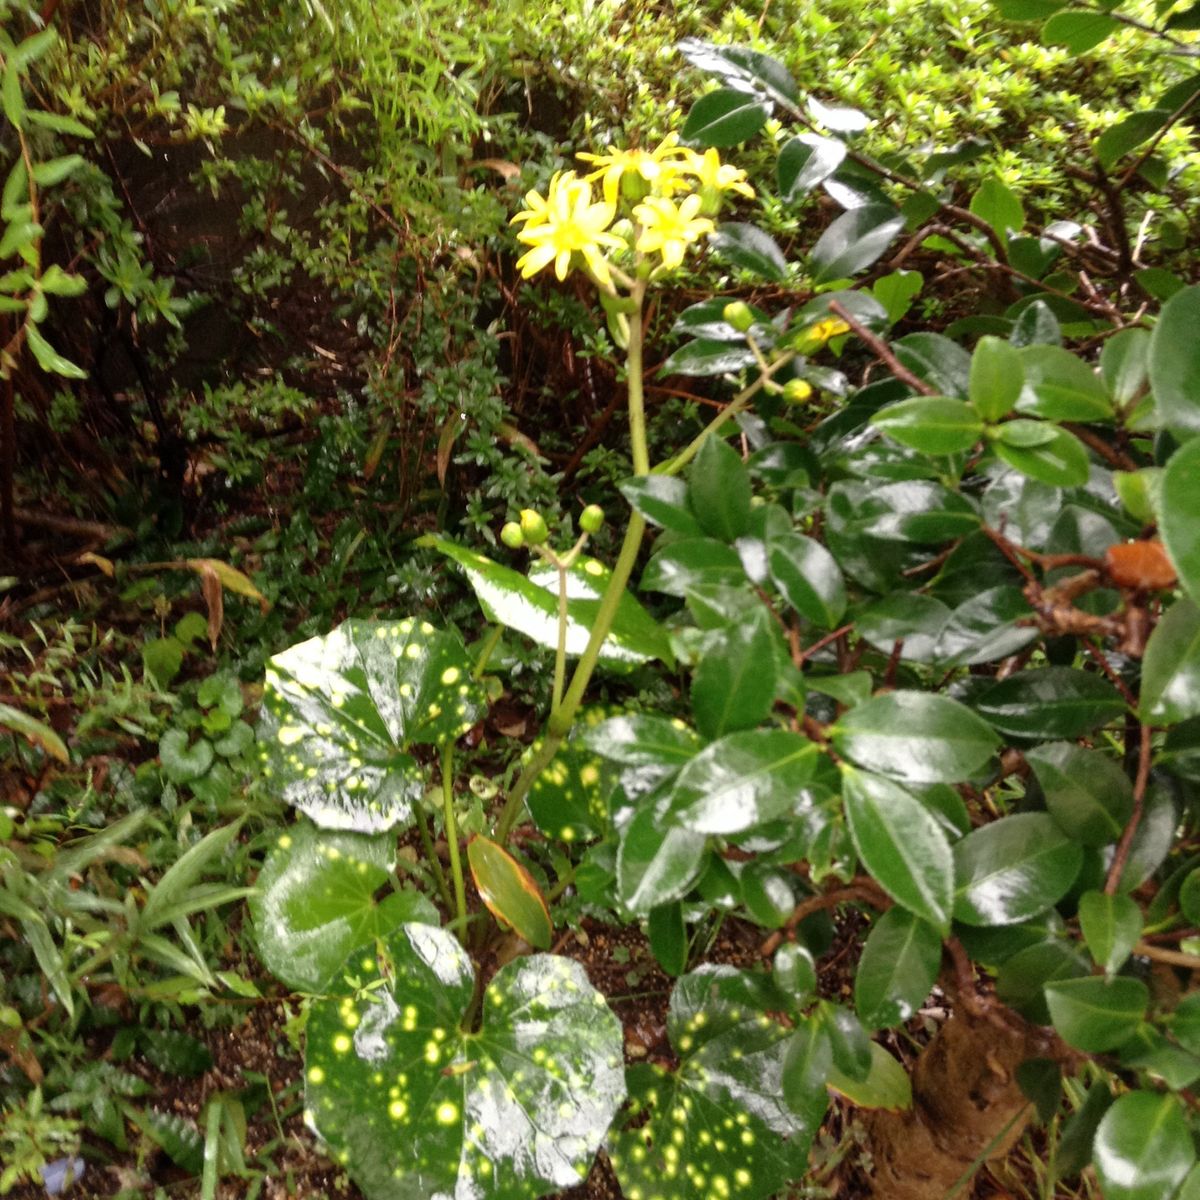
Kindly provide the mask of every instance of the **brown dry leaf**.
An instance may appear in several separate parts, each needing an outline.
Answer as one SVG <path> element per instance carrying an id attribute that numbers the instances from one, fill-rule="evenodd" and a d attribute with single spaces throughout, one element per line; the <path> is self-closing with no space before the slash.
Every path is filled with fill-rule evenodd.
<path id="1" fill-rule="evenodd" d="M 248 577 L 241 571 L 220 560 L 214 559 L 189 559 L 186 564 L 192 569 L 200 573 L 203 580 L 206 572 L 211 572 L 223 587 L 237 594 L 257 600 L 264 615 L 270 608 L 269 602 Z"/>
<path id="2" fill-rule="evenodd" d="M 104 575 L 110 578 L 114 577 L 115 571 L 112 560 L 89 551 L 79 555 L 75 561 L 81 565 L 89 564 L 98 567 Z"/>
<path id="3" fill-rule="evenodd" d="M 440 432 L 438 442 L 436 460 L 436 467 L 439 486 L 444 487 L 446 475 L 454 442 L 465 423 L 464 417 L 456 411 L 447 419 Z"/>
<path id="4" fill-rule="evenodd" d="M 208 633 L 211 646 L 214 652 L 216 651 L 223 622 L 223 592 L 221 578 L 207 560 L 200 560 L 199 568 L 202 590 L 208 613 Z"/>

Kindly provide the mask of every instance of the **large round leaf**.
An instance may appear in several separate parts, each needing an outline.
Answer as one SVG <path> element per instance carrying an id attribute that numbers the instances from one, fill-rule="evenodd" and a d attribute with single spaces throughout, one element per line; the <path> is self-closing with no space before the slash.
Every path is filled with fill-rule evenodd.
<path id="1" fill-rule="evenodd" d="M 1178 1100 L 1172 1095 L 1135 1091 L 1120 1097 L 1105 1114 L 1097 1130 L 1093 1151 L 1094 1162 L 1106 1200 L 1160 1200 L 1171 1195 L 1187 1175 L 1197 1157 L 1192 1137 Z"/>
<path id="2" fill-rule="evenodd" d="M 1079 871 L 1083 855 L 1082 847 L 1067 838 L 1049 815 L 1042 813 L 1026 813 L 1003 818 L 975 830 L 954 847 L 957 883 L 954 917 L 968 925 L 1003 925 L 1018 923 L 1049 908 L 1070 889 Z"/>
<path id="3" fill-rule="evenodd" d="M 257 891 L 250 904 L 256 938 L 264 965 L 289 987 L 305 992 L 325 992 L 337 979 L 350 952 L 370 944 L 405 922 L 439 923 L 437 910 L 426 897 L 412 890 L 393 892 L 377 902 L 374 896 L 388 880 L 396 849 L 394 837 L 320 831 L 305 821 L 280 835 L 257 880 Z"/>
<path id="4" fill-rule="evenodd" d="M 609 1155 L 625 1196 L 668 1196 L 675 1200 L 711 1200 L 716 1197 L 766 1198 L 804 1173 L 812 1138 L 825 1109 L 823 1094 L 804 1113 L 793 1112 L 783 1100 L 783 1068 L 791 1031 L 764 1014 L 781 1002 L 764 978 L 724 966 L 706 966 L 680 979 L 672 995 L 667 1030 L 681 1063 L 674 1073 L 644 1063 L 629 1070 L 629 1123 L 608 1137 Z"/>
<path id="5" fill-rule="evenodd" d="M 487 701 L 482 687 L 470 678 L 470 664 L 458 638 L 412 618 L 397 622 L 348 620 L 325 636 L 310 639 L 274 656 L 268 663 L 259 744 L 264 776 L 279 795 L 325 828 L 375 832 L 409 820 L 414 801 L 423 788 L 423 775 L 407 749 L 412 744 L 443 744 L 462 735 L 479 719 Z"/>
<path id="6" fill-rule="evenodd" d="M 888 778 L 847 767 L 843 769 L 843 795 L 846 818 L 860 859 L 874 878 L 898 903 L 945 932 L 949 925 L 954 897 L 954 864 L 950 846 L 937 819 L 920 801 Z"/>
<path id="7" fill-rule="evenodd" d="M 846 712 L 833 727 L 831 737 L 838 754 L 867 769 L 915 783 L 959 782 L 968 778 L 986 763 L 1000 743 L 994 732 L 969 709 L 948 697 L 916 691 L 897 691 L 881 694 Z"/>
<path id="8" fill-rule="evenodd" d="M 621 1027 L 578 963 L 545 954 L 513 961 L 499 971 L 483 993 L 481 1029 L 469 1034 L 459 1030 L 475 986 L 470 960 L 450 934 L 434 927 L 406 924 L 386 941 L 386 963 L 367 955 L 354 965 L 365 986 L 355 996 L 318 1001 L 309 1014 L 306 1055 L 306 1117 L 371 1200 L 528 1200 L 580 1182 L 624 1095 Z"/>

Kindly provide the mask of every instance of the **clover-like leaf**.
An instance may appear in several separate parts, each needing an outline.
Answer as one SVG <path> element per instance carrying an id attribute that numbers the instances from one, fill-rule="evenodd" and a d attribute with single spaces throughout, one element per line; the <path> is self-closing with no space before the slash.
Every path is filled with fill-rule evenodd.
<path id="1" fill-rule="evenodd" d="M 474 973 L 467 957 L 449 932 L 425 925 L 404 925 L 385 941 L 386 962 L 371 954 L 354 964 L 367 985 L 354 996 L 324 999 L 313 1006 L 308 1023 L 306 1057 L 306 1118 L 371 1200 L 528 1200 L 580 1182 L 624 1096 L 621 1030 L 616 1019 L 577 963 L 557 956 L 537 955 L 513 961 L 498 971 L 483 993 L 481 1029 L 468 1033 L 460 1028 L 474 992 Z"/>
<path id="2" fill-rule="evenodd" d="M 795 1113 L 784 1100 L 783 1072 L 791 1031 L 765 1014 L 781 1002 L 765 978 L 724 966 L 707 965 L 679 979 L 672 995 L 667 1030 L 681 1063 L 673 1073 L 644 1063 L 628 1071 L 630 1102 L 627 1125 L 609 1135 L 608 1153 L 625 1195 L 676 1200 L 710 1200 L 713 1196 L 752 1199 L 768 1197 L 805 1171 L 811 1139 L 824 1113 L 823 1095 L 807 1112 Z"/>
<path id="3" fill-rule="evenodd" d="M 484 689 L 470 677 L 470 664 L 460 639 L 410 617 L 400 622 L 348 620 L 325 636 L 310 639 L 274 656 L 268 664 L 258 748 L 265 776 L 278 794 L 323 827 L 374 833 L 408 821 L 423 786 L 423 774 L 407 747 L 414 744 L 442 745 L 464 734 L 478 719 L 487 704 Z"/>
<path id="4" fill-rule="evenodd" d="M 438 912 L 427 898 L 412 890 L 393 892 L 377 902 L 374 896 L 388 879 L 395 853 L 395 838 L 321 831 L 304 821 L 280 835 L 257 880 L 257 891 L 250 904 L 259 953 L 268 969 L 292 989 L 315 993 L 327 990 L 339 976 L 340 969 L 353 949 L 371 944 L 404 922 L 438 923 Z"/>

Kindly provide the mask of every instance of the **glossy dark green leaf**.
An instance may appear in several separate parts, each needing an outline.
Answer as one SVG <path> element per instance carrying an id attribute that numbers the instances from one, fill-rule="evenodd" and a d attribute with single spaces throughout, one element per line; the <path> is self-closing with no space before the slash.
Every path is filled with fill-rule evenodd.
<path id="1" fill-rule="evenodd" d="M 1194 438 L 1172 454 L 1162 477 L 1160 500 L 1159 528 L 1165 547 L 1178 574 L 1181 585 L 1193 602 L 1200 605 L 1200 438 Z"/>
<path id="2" fill-rule="evenodd" d="M 724 148 L 738 145 L 753 136 L 766 122 L 770 111 L 763 103 L 747 96 L 745 92 L 726 88 L 707 93 L 694 103 L 681 131 L 681 138 L 702 146 Z"/>
<path id="3" fill-rule="evenodd" d="M 689 504 L 707 535 L 729 543 L 746 533 L 749 523 L 752 493 L 749 475 L 740 455 L 727 443 L 716 437 L 711 437 L 706 440 L 690 472 L 688 487 Z"/>
<path id="4" fill-rule="evenodd" d="M 1143 328 L 1133 327 L 1122 330 L 1104 341 L 1100 357 L 1100 373 L 1106 388 L 1117 405 L 1128 405 L 1140 395 L 1148 379 L 1151 334 Z"/>
<path id="5" fill-rule="evenodd" d="M 502 967 L 483 991 L 480 1031 L 464 1034 L 461 1029 L 476 983 L 470 961 L 450 933 L 430 926 L 405 925 L 386 939 L 386 962 L 373 955 L 354 965 L 368 990 L 316 1002 L 309 1012 L 306 1053 L 306 1119 L 372 1200 L 412 1200 L 440 1195 L 496 1200 L 529 1200 L 579 1183 L 625 1095 L 620 1025 L 577 962 L 547 954 L 517 959 Z"/>
<path id="6" fill-rule="evenodd" d="M 1111 417 L 1113 410 L 1111 400 L 1102 380 L 1092 367 L 1065 349 L 1055 346 L 1033 345 L 1019 350 L 1024 384 L 1015 407 L 1020 411 L 1052 420 L 1098 421 Z"/>
<path id="7" fill-rule="evenodd" d="M 687 967 L 688 947 L 687 932 L 680 903 L 677 901 L 651 909 L 647 923 L 647 937 L 654 957 L 664 972 L 672 977 L 683 973 Z"/>
<path id="8" fill-rule="evenodd" d="M 339 979 L 341 969 L 351 951 L 369 945 L 405 922 L 439 923 L 438 911 L 422 894 L 409 889 L 390 893 L 377 903 L 375 896 L 388 880 L 396 854 L 395 837 L 320 831 L 305 821 L 280 834 L 260 873 L 250 907 L 260 957 L 271 973 L 295 990 L 313 993 L 328 991 Z"/>
<path id="9" fill-rule="evenodd" d="M 1148 879 L 1162 865 L 1174 842 L 1179 816 L 1171 792 L 1152 778 L 1146 793 L 1142 818 L 1131 842 L 1127 859 L 1117 889 L 1122 892 L 1131 892 Z"/>
<path id="10" fill-rule="evenodd" d="M 833 1066 L 832 1046 L 827 1029 L 821 1021 L 810 1017 L 799 1021 L 789 1042 L 783 1069 L 783 1095 L 792 1111 L 802 1113 L 825 1108 L 827 1104 L 827 1082 Z"/>
<path id="11" fill-rule="evenodd" d="M 728 86 L 794 107 L 799 104 L 800 96 L 796 83 L 786 69 L 775 58 L 744 46 L 713 43 L 694 38 L 686 38 L 677 43 L 677 50 L 695 67 L 718 77 Z"/>
<path id="12" fill-rule="evenodd" d="M 870 266 L 883 254 L 904 225 L 904 218 L 890 205 L 868 204 L 843 213 L 823 232 L 811 251 L 813 283 L 821 284 L 849 277 Z"/>
<path id="13" fill-rule="evenodd" d="M 1078 911 L 1081 931 L 1093 959 L 1107 974 L 1112 975 L 1123 966 L 1142 932 L 1143 922 L 1140 907 L 1127 895 L 1111 895 L 1093 890 L 1080 897 Z"/>
<path id="14" fill-rule="evenodd" d="M 928 454 L 942 456 L 959 453 L 970 449 L 979 439 L 983 431 L 983 424 L 975 410 L 964 402 L 943 397 L 918 397 L 882 408 L 870 421 L 895 441 Z"/>
<path id="15" fill-rule="evenodd" d="M 1036 628 L 1022 623 L 1032 615 L 1031 607 L 1020 589 L 1009 584 L 984 589 L 963 602 L 950 614 L 941 631 L 936 652 L 936 660 L 945 667 L 967 666 L 996 661 L 1018 651 L 1039 636 Z"/>
<path id="16" fill-rule="evenodd" d="M 772 709 L 776 688 L 776 675 L 773 663 L 773 646 L 776 634 L 765 609 L 760 606 L 751 612 L 743 624 L 730 629 L 710 644 L 694 673 L 691 689 L 692 708 L 698 730 L 706 739 L 714 739 L 731 732 L 755 728 Z"/>
<path id="17" fill-rule="evenodd" d="M 641 589 L 685 597 L 690 587 L 705 585 L 737 586 L 746 583 L 746 576 L 737 552 L 730 546 L 713 538 L 686 538 L 673 542 L 655 553 L 645 568 L 641 581 Z"/>
<path id="18" fill-rule="evenodd" d="M 1071 9 L 1057 12 L 1047 20 L 1042 29 L 1042 40 L 1050 44 L 1061 44 L 1074 54 L 1083 54 L 1095 47 L 1120 28 L 1119 22 L 1105 13 L 1092 10 Z"/>
<path id="19" fill-rule="evenodd" d="M 793 873 L 780 867 L 752 862 L 744 866 L 740 875 L 742 903 L 751 920 L 765 928 L 774 929 L 782 928 L 791 917 L 796 905 L 796 893 L 792 883 Z"/>
<path id="20" fill-rule="evenodd" d="M 665 770 L 676 770 L 691 759 L 702 746 L 701 738 L 681 720 L 642 713 L 635 713 L 608 718 L 583 732 L 583 741 L 596 754 L 610 761 L 629 767 L 661 767 Z"/>
<path id="21" fill-rule="evenodd" d="M 513 929 L 533 947 L 544 950 L 549 949 L 553 935 L 553 925 L 545 899 L 530 872 L 495 842 L 483 836 L 474 836 L 468 844 L 467 857 L 472 877 L 481 899 L 494 916 Z"/>
<path id="22" fill-rule="evenodd" d="M 857 1015 L 843 1005 L 824 1000 L 816 1006 L 815 1013 L 819 1018 L 830 1040 L 834 1067 L 843 1077 L 862 1082 L 867 1078 L 872 1066 L 872 1043 Z"/>
<path id="23" fill-rule="evenodd" d="M 1096 140 L 1094 149 L 1097 159 L 1107 172 L 1119 159 L 1151 138 L 1168 123 L 1171 117 L 1171 111 L 1163 108 L 1153 108 L 1132 113 L 1116 124 L 1104 130 Z"/>
<path id="24" fill-rule="evenodd" d="M 1200 1077 L 1200 1058 L 1166 1036 L 1153 1024 L 1141 1023 L 1132 1036 L 1118 1047 L 1116 1053 L 1120 1066 L 1127 1070 L 1137 1070 L 1164 1082 L 1172 1090 L 1190 1088 Z"/>
<path id="25" fill-rule="evenodd" d="M 860 767 L 912 783 L 959 782 L 969 778 L 987 762 L 999 745 L 999 739 L 988 726 L 963 705 L 945 696 L 915 691 L 897 691 L 880 694 L 841 715 L 831 730 L 831 740 L 838 753 Z"/>
<path id="26" fill-rule="evenodd" d="M 811 954 L 806 947 L 794 942 L 786 942 L 776 952 L 772 966 L 772 976 L 777 987 L 800 1006 L 813 995 L 817 988 L 816 968 Z"/>
<path id="27" fill-rule="evenodd" d="M 1102 978 L 1096 975 L 1056 981 L 1047 984 L 1045 989 L 1048 1007 L 1056 1030 L 1069 1045 L 1088 1053 L 1100 1053 L 1114 1049 L 1133 1034 L 1144 1017 L 1149 1001 L 1149 992 L 1143 981 L 1129 977 Z"/>
<path id="28" fill-rule="evenodd" d="M 1027 1060 L 1017 1066 L 1014 1076 L 1023 1093 L 1035 1106 L 1040 1121 L 1044 1124 L 1049 1122 L 1058 1111 L 1062 1098 L 1062 1065 L 1051 1059 L 1037 1058 Z"/>
<path id="29" fill-rule="evenodd" d="M 1056 742 L 1038 746 L 1026 752 L 1025 756 L 1043 790 L 1047 809 L 1064 832 L 1085 845 L 1099 847 L 1119 840 L 1133 807 L 1133 788 L 1128 776 L 1110 756 L 1066 742 Z"/>
<path id="30" fill-rule="evenodd" d="M 704 533 L 689 504 L 686 483 L 677 477 L 661 475 L 648 475 L 626 479 L 619 484 L 619 488 L 632 507 L 651 523 L 688 537 L 700 537 Z"/>
<path id="31" fill-rule="evenodd" d="M 664 807 L 674 820 L 695 833 L 727 835 L 745 831 L 789 814 L 802 798 L 801 793 L 812 778 L 819 756 L 816 746 L 802 735 L 779 729 L 757 729 L 729 734 L 710 744 L 686 764 L 666 792 Z"/>
<path id="32" fill-rule="evenodd" d="M 970 357 L 962 347 L 944 335 L 926 332 L 919 332 L 905 335 L 894 343 L 893 349 L 902 364 L 943 396 L 961 399 L 967 398 L 969 387 Z"/>
<path id="33" fill-rule="evenodd" d="M 1147 644 L 1143 665 L 1140 707 L 1142 719 L 1156 725 L 1176 724 L 1200 714 L 1200 608 L 1189 599 L 1183 598 L 1172 605 L 1160 619 Z"/>
<path id="34" fill-rule="evenodd" d="M 1196 869 L 1189 872 L 1180 886 L 1178 899 L 1180 910 L 1191 925 L 1200 925 L 1200 869 Z"/>
<path id="35" fill-rule="evenodd" d="M 1034 298 L 1022 307 L 1012 327 L 1009 339 L 1013 345 L 1019 348 L 1031 345 L 1060 345 L 1062 340 L 1062 334 L 1059 322 L 1054 312 L 1042 298 Z"/>
<path id="36" fill-rule="evenodd" d="M 1046 440 L 1039 437 L 1035 445 L 1018 445 L 1008 438 L 1009 428 L 1019 425 L 1015 420 L 1000 427 L 1000 437 L 992 443 L 992 448 L 999 458 L 1030 478 L 1054 487 L 1079 487 L 1086 483 L 1089 475 L 1090 461 L 1082 442 L 1066 429 L 1050 426 L 1046 426 Z"/>
<path id="37" fill-rule="evenodd" d="M 1112 1102 L 1112 1095 L 1107 1082 L 1096 1082 L 1088 1091 L 1083 1103 L 1064 1125 L 1055 1164 L 1055 1175 L 1056 1179 L 1073 1178 L 1091 1162 L 1095 1131 Z"/>
<path id="38" fill-rule="evenodd" d="M 846 157 L 846 145 L 840 139 L 812 134 L 803 134 L 793 138 L 784 145 L 779 154 L 777 173 L 780 199 L 787 203 L 796 203 L 836 171 Z"/>
<path id="39" fill-rule="evenodd" d="M 1019 923 L 1051 907 L 1071 888 L 1082 862 L 1082 848 L 1064 835 L 1049 815 L 1040 813 L 1026 813 L 1002 818 L 975 830 L 954 847 L 957 886 L 954 910 L 954 918 L 970 925 L 1001 925 Z"/>
<path id="40" fill-rule="evenodd" d="M 903 908 L 896 907 L 883 914 L 872 928 L 864 945 L 856 973 L 854 989 L 856 1011 L 866 1027 L 872 1029 L 900 1024 L 909 1019 L 926 1000 L 936 980 L 942 953 L 941 937 L 935 927 Z"/>
<path id="41" fill-rule="evenodd" d="M 660 375 L 683 375 L 695 377 L 717 376 L 740 371 L 752 366 L 755 362 L 753 354 L 746 345 L 705 338 L 698 338 L 686 343 L 667 358 L 660 371 Z"/>
<path id="42" fill-rule="evenodd" d="M 259 733 L 259 753 L 270 789 L 323 827 L 372 833 L 409 820 L 414 802 L 423 789 L 422 773 L 407 749 L 412 744 L 443 744 L 464 734 L 481 717 L 487 701 L 482 687 L 471 678 L 471 665 L 458 638 L 412 618 L 397 622 L 349 620 L 326 635 L 296 645 L 269 659 Z"/>
<path id="43" fill-rule="evenodd" d="M 793 533 L 770 539 L 768 546 L 768 567 L 772 580 L 786 601 L 805 619 L 823 628 L 835 629 L 846 608 L 845 582 L 836 560 L 818 541 Z"/>
<path id="44" fill-rule="evenodd" d="M 789 277 L 787 259 L 773 238 L 752 223 L 726 222 L 718 226 L 711 238 L 712 250 L 717 257 L 762 279 L 777 283 L 785 283 Z"/>
<path id="45" fill-rule="evenodd" d="M 515 630 L 548 649 L 558 646 L 558 597 L 557 572 L 547 564 L 536 564 L 526 577 L 483 556 L 442 538 L 421 539 L 456 563 L 465 574 L 487 619 Z M 671 663 L 672 657 L 666 634 L 629 592 L 622 593 L 612 627 L 600 651 L 600 660 L 612 667 L 628 669 L 655 657 Z M 596 559 L 585 558 L 578 561 L 568 574 L 568 616 L 566 646 L 568 655 L 579 656 L 586 647 L 611 571 Z"/>
<path id="46" fill-rule="evenodd" d="M 897 592 L 870 605 L 859 613 L 855 624 L 857 633 L 883 654 L 891 655 L 896 642 L 902 643 L 900 656 L 903 661 L 929 662 L 936 658 L 943 630 L 950 616 L 950 610 L 940 600 L 918 593 Z"/>
<path id="47" fill-rule="evenodd" d="M 1192 286 L 1177 292 L 1166 301 L 1151 336 L 1149 351 L 1149 373 L 1158 420 L 1182 442 L 1200 433 L 1200 349 L 1193 334 L 1200 319 L 1200 286 Z"/>
<path id="48" fill-rule="evenodd" d="M 1000 967 L 996 981 L 996 997 L 1034 1024 L 1050 1024 L 1051 1020 L 1045 997 L 1045 986 L 1051 981 L 1086 977 L 1089 969 L 1087 958 L 1071 943 L 1059 939 L 1032 944 L 1007 958 Z"/>
<path id="49" fill-rule="evenodd" d="M 885 308 L 889 326 L 894 325 L 908 313 L 916 296 L 920 293 L 925 281 L 921 273 L 914 270 L 897 270 L 874 281 L 871 293 Z"/>
<path id="50" fill-rule="evenodd" d="M 724 966 L 706 966 L 681 978 L 675 986 L 668 1015 L 668 1034 L 680 1061 L 674 1072 L 641 1063 L 628 1071 L 630 1098 L 623 1125 L 608 1135 L 608 1153 L 625 1196 L 669 1196 L 676 1200 L 706 1200 L 726 1194 L 764 1200 L 804 1173 L 813 1136 L 824 1112 L 824 1096 L 805 1113 L 794 1112 L 785 1100 L 784 1067 L 791 1031 L 768 1016 L 772 997 L 765 978 Z"/>
<path id="51" fill-rule="evenodd" d="M 617 860 L 617 884 L 619 900 L 634 914 L 647 914 L 655 907 L 681 899 L 687 894 L 701 873 L 707 853 L 707 836 L 685 827 L 672 817 L 660 818 L 649 803 L 636 813 L 622 833 Z"/>
<path id="52" fill-rule="evenodd" d="M 984 421 L 996 421 L 1010 413 L 1015 407 L 1022 390 L 1024 380 L 1021 353 L 1009 343 L 991 335 L 985 335 L 978 342 L 972 355 L 969 376 L 968 397 L 972 406 Z"/>
<path id="53" fill-rule="evenodd" d="M 1125 702 L 1112 684 L 1099 674 L 1069 667 L 1047 667 L 1019 672 L 986 688 L 973 702 L 973 707 L 995 728 L 1005 734 L 1029 738 L 1078 738 L 1106 724 L 1126 712 Z"/>
<path id="54" fill-rule="evenodd" d="M 843 766 L 843 796 L 846 819 L 860 858 L 869 873 L 898 903 L 943 932 L 948 929 L 954 897 L 954 863 L 950 845 L 938 821 L 916 798 L 888 778 Z"/>
<path id="55" fill-rule="evenodd" d="M 861 531 L 876 539 L 898 540 L 924 544 L 939 543 L 968 535 L 980 526 L 979 514 L 968 500 L 940 484 L 924 480 L 912 480 L 885 484 L 874 488 L 868 508 L 870 515 L 864 513 L 860 527 Z"/>
<path id="56" fill-rule="evenodd" d="M 873 1042 L 869 1044 L 870 1064 L 867 1074 L 861 1079 L 846 1075 L 835 1065 L 829 1072 L 829 1087 L 844 1096 L 858 1108 L 902 1111 L 912 1106 L 912 1083 L 907 1071 L 882 1045 Z"/>
<path id="57" fill-rule="evenodd" d="M 1106 1200 L 1160 1200 L 1171 1195 L 1187 1176 L 1197 1157 L 1189 1128 L 1179 1101 L 1169 1094 L 1134 1091 L 1122 1096 L 1107 1110 L 1097 1129 L 1093 1150 L 1094 1165 Z"/>

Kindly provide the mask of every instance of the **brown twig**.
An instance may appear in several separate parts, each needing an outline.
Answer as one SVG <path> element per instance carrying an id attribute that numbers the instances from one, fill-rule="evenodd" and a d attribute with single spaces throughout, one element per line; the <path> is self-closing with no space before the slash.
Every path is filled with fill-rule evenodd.
<path id="1" fill-rule="evenodd" d="M 804 647 L 794 659 L 797 666 L 801 666 L 806 659 L 811 657 L 849 632 L 853 629 L 853 624 L 847 624 L 823 636 L 811 645 Z"/>
<path id="2" fill-rule="evenodd" d="M 864 326 L 836 300 L 829 303 L 829 311 L 845 322 L 868 347 L 877 358 L 886 365 L 895 377 L 922 394 L 929 396 L 938 395 L 937 390 L 903 366 L 885 342 Z"/>
<path id="3" fill-rule="evenodd" d="M 1151 762 L 1151 727 L 1144 723 L 1140 725 L 1139 759 L 1133 794 L 1133 810 L 1120 839 L 1105 882 L 1104 893 L 1110 895 L 1115 894 L 1121 880 L 1135 834 L 1142 818 Z"/>
<path id="4" fill-rule="evenodd" d="M 785 940 L 789 940 L 794 934 L 795 928 L 807 917 L 814 913 L 854 901 L 868 904 L 877 909 L 885 910 L 891 907 L 892 901 L 873 880 L 861 876 L 852 884 L 810 897 L 796 906 L 783 927 L 766 939 L 759 950 L 763 957 L 771 957 Z"/>

